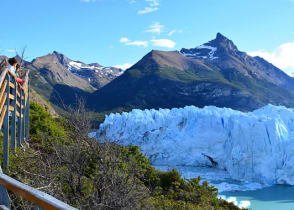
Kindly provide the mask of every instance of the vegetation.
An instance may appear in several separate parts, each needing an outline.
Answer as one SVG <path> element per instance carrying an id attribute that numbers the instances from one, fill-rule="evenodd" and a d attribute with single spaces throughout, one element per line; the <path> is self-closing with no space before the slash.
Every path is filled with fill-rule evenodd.
<path id="1" fill-rule="evenodd" d="M 232 204 L 217 198 L 217 189 L 211 186 L 206 182 L 200 183 L 200 177 L 188 180 L 182 178 L 179 172 L 175 170 L 165 172 L 159 171 L 150 165 L 150 161 L 142 154 L 137 146 L 125 147 L 105 142 L 100 143 L 87 137 L 90 128 L 89 117 L 81 103 L 76 110 L 69 110 L 70 115 L 65 118 L 54 118 L 38 104 L 32 102 L 30 111 L 30 134 L 31 140 L 29 144 L 17 151 L 18 156 L 12 156 L 10 167 L 5 173 L 22 182 L 45 192 L 73 206 L 83 209 L 240 209 Z M 19 197 L 10 193 L 14 209 L 31 209 L 31 204 Z"/>

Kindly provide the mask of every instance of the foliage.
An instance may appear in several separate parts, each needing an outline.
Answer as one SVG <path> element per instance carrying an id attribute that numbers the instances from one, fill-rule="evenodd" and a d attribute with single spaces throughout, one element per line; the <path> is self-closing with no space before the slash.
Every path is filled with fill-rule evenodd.
<path id="1" fill-rule="evenodd" d="M 44 110 L 42 106 L 36 103 L 32 102 L 30 105 L 30 132 L 31 138 L 35 137 L 39 138 L 41 136 L 45 133 L 50 136 L 58 137 L 61 138 L 65 136 L 65 132 L 64 127 L 60 124 L 60 119 L 56 118 L 53 118 L 48 111 Z"/>
<path id="2" fill-rule="evenodd" d="M 217 199 L 217 190 L 206 182 L 200 183 L 200 177 L 193 179 L 183 179 L 178 171 L 174 169 L 166 172 L 159 171 L 150 165 L 150 161 L 140 151 L 138 146 L 125 147 L 105 142 L 98 142 L 87 137 L 90 126 L 90 122 L 82 104 L 77 109 L 68 111 L 72 113 L 64 118 L 54 118 L 38 104 L 32 103 L 30 109 L 31 118 L 30 135 L 31 139 L 29 147 L 17 151 L 18 156 L 12 157 L 10 167 L 6 173 L 24 183 L 41 190 L 73 206 L 83 209 L 237 209 L 239 208 L 225 201 Z M 33 205 L 11 193 L 14 209 L 30 209 Z"/>

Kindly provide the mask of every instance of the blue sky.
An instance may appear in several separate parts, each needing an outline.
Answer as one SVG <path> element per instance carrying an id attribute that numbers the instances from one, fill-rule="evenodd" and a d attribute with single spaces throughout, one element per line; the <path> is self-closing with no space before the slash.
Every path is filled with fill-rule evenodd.
<path id="1" fill-rule="evenodd" d="M 198 46 L 214 38 L 218 31 L 233 40 L 240 50 L 248 52 L 253 55 L 260 55 L 287 71 L 294 71 L 294 0 L 1 0 L 1 17 L 0 54 L 13 55 L 16 48 L 19 52 L 24 46 L 27 46 L 26 55 L 28 60 L 50 53 L 55 50 L 64 54 L 74 60 L 78 60 L 88 63 L 97 62 L 105 66 L 110 66 L 126 64 L 134 64 L 152 49 L 165 50 L 179 50 L 183 47 L 189 48 Z"/>

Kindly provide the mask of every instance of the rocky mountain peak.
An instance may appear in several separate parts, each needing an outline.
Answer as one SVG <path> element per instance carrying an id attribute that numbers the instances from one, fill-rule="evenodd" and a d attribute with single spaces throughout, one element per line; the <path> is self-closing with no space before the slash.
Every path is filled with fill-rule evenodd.
<path id="1" fill-rule="evenodd" d="M 64 55 L 63 54 L 56 51 L 53 51 L 53 53 L 51 55 L 55 56 L 62 65 L 63 65 L 69 62 L 70 59 L 69 59 Z"/>
<path id="2" fill-rule="evenodd" d="M 238 49 L 234 43 L 229 39 L 220 33 L 217 33 L 216 38 L 206 43 L 195 48 L 187 49 L 183 48 L 180 52 L 185 56 L 199 59 L 212 61 L 217 60 L 222 57 L 228 55 L 234 55 L 238 54 Z"/>
<path id="3" fill-rule="evenodd" d="M 216 39 L 213 40 L 209 42 L 211 45 L 216 47 L 220 50 L 222 50 L 226 52 L 227 53 L 234 52 L 238 51 L 238 49 L 236 45 L 229 39 L 220 33 L 217 33 Z"/>

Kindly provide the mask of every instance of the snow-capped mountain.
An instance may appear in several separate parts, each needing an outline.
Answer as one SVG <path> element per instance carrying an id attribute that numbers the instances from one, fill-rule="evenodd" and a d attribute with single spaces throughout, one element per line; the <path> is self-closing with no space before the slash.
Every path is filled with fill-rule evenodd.
<path id="1" fill-rule="evenodd" d="M 235 55 L 241 54 L 240 53 L 237 48 L 232 41 L 228 39 L 224 36 L 222 34 L 218 33 L 215 39 L 208 42 L 195 48 L 187 49 L 183 48 L 180 52 L 182 55 L 193 58 L 197 59 L 208 60 L 212 61 L 221 58 L 228 54 Z"/>
<path id="2" fill-rule="evenodd" d="M 217 59 L 219 58 L 215 56 L 216 50 L 217 52 L 217 47 L 213 47 L 208 45 L 203 44 L 205 45 L 201 45 L 193 49 L 188 50 L 184 49 L 181 50 L 181 53 L 185 56 L 198 59 L 205 59 L 212 60 Z"/>
<path id="3" fill-rule="evenodd" d="M 180 52 L 184 56 L 195 59 L 198 59 L 207 64 L 214 66 L 218 68 L 224 73 L 228 74 L 233 70 L 240 73 L 245 76 L 249 78 L 256 78 L 260 80 L 264 80 L 279 86 L 282 86 L 292 90 L 294 90 L 293 78 L 288 77 L 288 75 L 280 69 L 269 63 L 262 58 L 257 56 L 253 57 L 249 56 L 247 53 L 240 51 L 234 43 L 229 39 L 220 33 L 218 33 L 216 38 L 206 43 L 195 48 L 187 49 L 183 48 Z"/>
<path id="4" fill-rule="evenodd" d="M 104 122 L 94 136 L 100 141 L 107 141 L 116 142 L 125 145 L 139 145 L 143 153 L 146 153 L 152 164 L 157 165 L 175 167 L 206 167 L 213 168 L 224 171 L 229 174 L 231 178 L 244 181 L 257 182 L 264 184 L 287 184 L 294 185 L 294 109 L 289 109 L 279 106 L 269 105 L 249 113 L 245 113 L 226 108 L 218 108 L 211 106 L 201 109 L 191 106 L 179 109 L 139 110 L 134 110 L 129 113 L 115 114 L 111 114 L 107 116 Z"/>
<path id="5" fill-rule="evenodd" d="M 114 79 L 122 74 L 124 71 L 121 69 L 113 67 L 104 67 L 97 63 L 87 64 L 84 63 L 80 61 L 74 61 L 70 59 L 62 54 L 55 51 L 53 53 L 58 59 L 63 66 L 68 70 L 78 76 L 90 82 L 91 85 L 97 88 L 100 88 L 107 84 Z"/>
<path id="6" fill-rule="evenodd" d="M 124 72 L 120 69 L 109 67 L 104 67 L 96 63 L 88 64 L 78 61 L 74 61 L 62 54 L 55 51 L 44 56 L 38 57 L 31 62 L 25 62 L 25 68 L 30 70 L 31 85 L 34 90 L 43 97 L 55 105 L 64 108 L 64 105 L 71 105 L 75 104 L 78 98 L 82 98 L 86 99 L 92 92 L 107 84 Z"/>
<path id="7" fill-rule="evenodd" d="M 97 111 L 130 110 L 135 108 L 142 109 L 183 107 L 189 105 L 200 107 L 211 105 L 219 107 L 227 107 L 242 111 L 251 111 L 268 104 L 281 105 L 289 107 L 294 107 L 294 78 L 290 77 L 281 70 L 263 59 L 259 57 L 253 57 L 244 52 L 238 50 L 237 46 L 230 40 L 218 32 L 215 39 L 214 39 L 195 48 L 187 49 L 183 49 L 180 51 L 162 51 L 154 50 L 145 55 L 143 58 L 130 68 L 121 76 L 114 80 L 106 86 L 100 89 L 90 96 L 89 104 L 92 109 Z"/>

